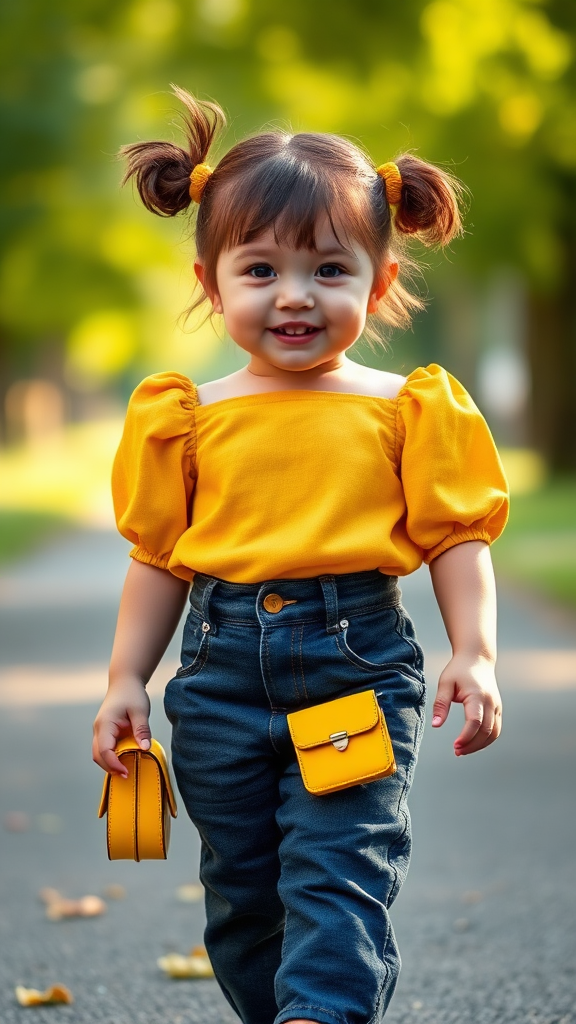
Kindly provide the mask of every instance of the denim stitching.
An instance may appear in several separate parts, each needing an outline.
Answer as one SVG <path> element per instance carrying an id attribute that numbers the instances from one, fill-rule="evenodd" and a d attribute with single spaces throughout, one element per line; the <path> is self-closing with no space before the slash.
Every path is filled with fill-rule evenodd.
<path id="1" fill-rule="evenodd" d="M 295 696 L 297 701 L 300 699 L 300 695 L 296 678 L 295 666 L 294 661 L 294 639 L 296 631 L 295 629 L 292 629 L 290 635 L 290 656 L 292 675 Z"/>
<path id="2" fill-rule="evenodd" d="M 349 664 L 367 673 L 392 668 L 397 666 L 405 671 L 413 667 L 403 662 L 388 661 L 381 663 L 373 663 L 357 655 L 352 649 L 341 645 L 340 634 L 336 634 L 335 639 L 338 650 Z M 418 648 L 414 643 L 399 627 L 400 617 L 399 606 L 395 607 L 396 619 L 394 630 L 399 637 L 412 651 L 417 662 L 421 661 L 421 655 Z M 416 679 L 420 686 L 420 700 L 425 692 L 424 674 L 414 665 L 414 671 Z M 342 631 L 346 641 L 347 628 Z"/>
<path id="3" fill-rule="evenodd" d="M 296 1006 L 288 1008 L 282 1012 L 285 1014 L 290 1013 L 293 1017 L 295 1012 L 301 1010 L 312 1011 L 317 1010 L 327 1014 L 342 1024 L 347 1024 L 347 1023 L 344 1017 L 334 1011 L 324 1007 L 313 1004 L 297 1004 Z M 275 1018 L 275 1024 L 283 1024 L 282 1019 L 278 1020 L 280 1015 Z M 290 1017 L 284 1016 L 284 1021 L 287 1021 L 291 1019 Z"/>
<path id="4" fill-rule="evenodd" d="M 350 649 L 350 653 L 354 654 L 353 659 L 349 654 L 348 649 L 341 646 L 339 634 L 335 634 L 335 639 L 338 650 L 346 660 L 350 664 L 367 673 L 384 670 L 394 663 L 390 662 L 385 662 L 381 664 L 368 662 L 366 659 L 362 659 Z M 361 664 L 363 660 L 366 664 Z M 346 630 L 343 630 L 345 635 Z M 357 657 L 358 661 L 355 660 Z"/>
<path id="5" fill-rule="evenodd" d="M 374 1013 L 367 1023 L 368 1024 L 374 1024 L 375 1021 L 381 1019 L 381 1005 L 386 984 L 390 973 L 390 968 L 382 955 L 382 963 L 384 970 L 384 976 L 377 993 L 375 1003 L 376 1007 Z M 384 949 L 388 945 L 390 933 L 390 926 L 388 921 Z"/>
<path id="6" fill-rule="evenodd" d="M 300 671 L 301 677 L 304 696 L 305 700 L 309 699 L 306 686 L 304 670 L 303 665 L 303 635 L 304 629 L 303 624 L 300 628 L 299 660 L 300 666 Z"/>
<path id="7" fill-rule="evenodd" d="M 405 631 L 401 626 L 401 606 L 395 609 L 396 615 L 396 620 L 395 631 L 402 640 L 409 645 L 413 652 L 415 660 L 414 670 L 418 677 L 420 684 L 420 698 L 422 699 L 425 693 L 425 684 L 423 671 L 417 667 L 423 662 L 423 654 L 421 649 L 410 637 L 406 635 Z"/>
<path id="8" fill-rule="evenodd" d="M 274 689 L 274 682 L 272 676 L 268 639 L 266 632 L 263 629 L 261 641 L 261 654 L 263 650 L 268 676 L 268 681 L 271 688 L 271 693 L 269 689 L 266 678 L 263 675 L 263 681 L 265 690 L 272 709 L 281 711 L 285 709 L 283 704 L 275 703 L 278 699 Z"/>
<path id="9" fill-rule="evenodd" d="M 347 608 L 346 615 L 358 618 L 379 611 L 400 607 L 401 601 L 399 597 L 394 597 L 387 601 L 372 604 L 368 607 L 364 606 Z M 216 614 L 212 612 L 213 621 L 220 623 L 231 623 L 259 628 L 258 618 L 248 619 L 237 618 L 224 613 Z M 312 614 L 308 616 L 304 615 L 290 619 L 289 625 L 297 626 L 313 623 L 324 623 L 324 619 L 320 616 Z M 202 620 L 201 611 L 191 604 L 192 611 Z M 289 623 L 281 622 L 269 623 L 270 626 L 284 626 Z"/>
<path id="10" fill-rule="evenodd" d="M 277 713 L 273 710 L 270 715 L 268 731 L 270 743 L 275 752 L 278 753 L 280 752 L 274 740 L 272 733 L 272 729 L 274 717 Z"/>
<path id="11" fill-rule="evenodd" d="M 198 674 L 205 665 L 208 656 L 210 641 L 208 634 L 203 634 L 197 653 L 190 665 L 181 668 L 177 670 L 175 678 L 182 679 Z M 200 655 L 203 655 L 202 660 Z"/>
<path id="12" fill-rule="evenodd" d="M 401 832 L 394 841 L 387 846 L 386 857 L 388 865 L 394 876 L 393 882 L 390 888 L 385 905 L 388 910 L 392 905 L 401 887 L 399 872 L 395 864 L 390 863 L 390 854 L 401 844 L 405 837 L 408 829 L 408 819 L 406 814 L 403 810 L 402 815 L 404 821 L 404 825 Z M 401 796 L 399 800 L 399 807 L 402 802 L 408 783 L 408 776 L 406 776 L 404 785 Z M 398 809 L 398 817 L 401 811 Z"/>
<path id="13" fill-rule="evenodd" d="M 264 660 L 267 673 L 270 684 L 273 688 L 270 659 L 269 654 L 268 639 L 266 633 L 263 629 L 261 639 L 261 654 Z M 263 678 L 264 686 L 272 709 L 275 706 L 272 700 L 270 693 L 268 689 L 267 680 L 263 672 Z"/>

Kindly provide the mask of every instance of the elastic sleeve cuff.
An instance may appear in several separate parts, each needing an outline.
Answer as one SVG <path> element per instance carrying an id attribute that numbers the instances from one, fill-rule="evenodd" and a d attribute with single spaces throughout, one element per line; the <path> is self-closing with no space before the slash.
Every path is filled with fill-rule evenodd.
<path id="1" fill-rule="evenodd" d="M 462 531 L 455 532 L 449 535 L 440 543 L 433 548 L 424 552 L 423 559 L 426 564 L 430 564 L 434 559 L 444 552 L 461 543 L 469 541 L 483 541 L 489 545 L 492 541 L 492 537 L 486 530 L 470 528 Z"/>
<path id="2" fill-rule="evenodd" d="M 152 565 L 159 568 L 167 570 L 171 555 L 169 554 L 160 556 L 154 555 L 146 550 L 144 547 L 137 545 L 130 550 L 129 555 L 132 558 L 143 563 Z"/>

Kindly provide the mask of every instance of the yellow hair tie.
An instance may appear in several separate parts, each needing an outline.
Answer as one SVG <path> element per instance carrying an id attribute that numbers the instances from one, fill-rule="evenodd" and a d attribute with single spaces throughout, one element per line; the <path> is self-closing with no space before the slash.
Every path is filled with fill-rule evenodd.
<path id="1" fill-rule="evenodd" d="M 199 204 L 201 200 L 205 187 L 214 170 L 209 165 L 202 163 L 198 163 L 193 169 L 190 175 L 190 183 L 189 190 L 190 198 L 195 202 Z"/>
<path id="2" fill-rule="evenodd" d="M 402 177 L 398 166 L 393 162 L 388 162 L 376 168 L 376 173 L 383 178 L 385 184 L 387 201 L 391 205 L 396 205 L 401 202 L 402 186 Z"/>

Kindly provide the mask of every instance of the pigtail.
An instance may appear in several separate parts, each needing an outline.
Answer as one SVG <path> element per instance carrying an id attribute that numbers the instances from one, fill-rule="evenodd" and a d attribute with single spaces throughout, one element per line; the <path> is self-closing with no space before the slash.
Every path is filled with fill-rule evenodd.
<path id="1" fill-rule="evenodd" d="M 426 246 L 444 246 L 463 232 L 460 209 L 467 191 L 460 181 L 445 171 L 410 154 L 399 156 L 395 161 L 402 179 L 401 195 L 395 211 L 394 224 L 397 231 L 403 234 L 417 236 Z"/>
<path id="2" fill-rule="evenodd" d="M 225 114 L 218 104 L 209 102 L 199 102 L 185 90 L 173 85 L 172 90 L 185 106 L 186 110 L 183 116 L 186 139 L 188 146 L 186 150 L 172 143 L 163 141 L 141 142 L 123 146 L 118 155 L 127 159 L 127 166 L 122 185 L 134 177 L 142 203 L 149 211 L 162 216 L 171 217 L 188 207 L 191 201 L 190 190 L 190 176 L 194 167 L 205 162 L 214 138 L 226 124 Z"/>

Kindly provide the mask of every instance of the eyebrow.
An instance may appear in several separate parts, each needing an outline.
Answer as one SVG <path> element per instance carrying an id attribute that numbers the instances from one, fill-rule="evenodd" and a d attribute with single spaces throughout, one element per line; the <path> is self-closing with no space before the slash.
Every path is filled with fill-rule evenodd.
<path id="1" fill-rule="evenodd" d="M 234 257 L 234 263 L 238 263 L 243 261 L 248 258 L 270 258 L 278 247 L 263 247 L 255 244 L 243 247 L 242 252 Z M 324 258 L 333 257 L 341 257 L 344 255 L 358 263 L 356 255 L 350 250 L 340 246 L 326 249 L 317 249 L 311 250 L 320 257 Z"/>

